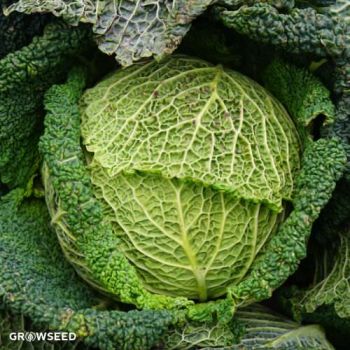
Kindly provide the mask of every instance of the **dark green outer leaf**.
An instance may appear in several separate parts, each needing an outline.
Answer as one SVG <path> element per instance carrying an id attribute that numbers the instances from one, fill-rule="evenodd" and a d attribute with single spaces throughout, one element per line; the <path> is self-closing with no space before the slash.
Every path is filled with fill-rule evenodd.
<path id="1" fill-rule="evenodd" d="M 46 27 L 43 36 L 34 38 L 31 44 L 18 51 L 9 54 L 0 61 L 0 181 L 11 188 L 20 185 L 24 185 L 32 175 L 37 167 L 38 161 L 37 141 L 41 130 L 42 109 L 43 95 L 48 87 L 64 78 L 67 71 L 72 63 L 71 56 L 80 53 L 89 44 L 89 34 L 86 28 L 69 28 L 61 23 L 52 23 Z"/>
<path id="2" fill-rule="evenodd" d="M 81 282 L 63 256 L 54 233 L 50 230 L 50 219 L 44 202 L 37 199 L 23 200 L 23 190 L 15 190 L 0 200 L 0 302 L 14 314 L 22 314 L 32 320 L 37 327 L 48 329 L 75 332 L 85 344 L 95 346 L 103 350 L 122 349 L 133 350 L 148 349 L 157 340 L 172 321 L 172 317 L 167 312 L 139 311 L 122 312 L 114 310 L 109 311 L 97 310 L 100 302 L 90 289 Z"/>

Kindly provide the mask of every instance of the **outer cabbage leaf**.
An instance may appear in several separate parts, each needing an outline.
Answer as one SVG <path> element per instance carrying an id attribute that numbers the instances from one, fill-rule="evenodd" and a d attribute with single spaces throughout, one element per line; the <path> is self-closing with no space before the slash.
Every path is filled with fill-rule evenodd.
<path id="1" fill-rule="evenodd" d="M 334 124 L 335 114 L 335 107 L 330 97 L 330 91 L 308 70 L 299 68 L 281 60 L 275 60 L 265 69 L 263 78 L 266 88 L 277 97 L 279 101 L 283 103 L 296 122 L 298 126 L 299 135 L 306 137 L 312 137 L 313 134 L 312 125 L 316 118 L 320 117 L 324 118 L 323 125 Z"/>
<path id="2" fill-rule="evenodd" d="M 302 298 L 297 300 L 298 307 L 302 306 L 306 313 L 313 313 L 320 305 L 334 305 L 334 308 L 339 317 L 344 318 L 350 318 L 350 237 L 345 235 L 341 235 L 339 246 L 333 251 L 329 249 L 323 252 L 322 257 L 317 262 L 315 275 L 317 276 L 319 281 L 314 283 L 304 294 Z M 324 278 L 319 278 L 321 274 Z"/>
<path id="3" fill-rule="evenodd" d="M 102 350 L 121 349 L 135 350 L 148 349 L 157 341 L 174 319 L 170 314 L 164 311 L 133 311 L 127 312 L 117 311 L 112 304 L 110 312 L 104 308 L 110 303 L 99 297 L 85 285 L 80 280 L 65 259 L 59 247 L 56 236 L 50 229 L 50 218 L 44 201 L 35 198 L 23 199 L 24 194 L 23 190 L 14 190 L 2 198 L 0 202 L 0 302 L 15 315 L 21 314 L 31 319 L 36 329 L 46 329 L 73 332 L 77 334 L 79 340 L 83 340 L 86 346 L 93 346 Z"/>
<path id="4" fill-rule="evenodd" d="M 105 1 L 71 0 L 21 0 L 7 7 L 6 13 L 17 11 L 28 13 L 41 12 L 51 12 L 57 16 L 61 16 L 71 24 L 75 25 L 81 22 L 91 23 L 100 49 L 110 55 L 115 53 L 117 61 L 124 65 L 129 65 L 143 57 L 160 56 L 173 52 L 189 29 L 191 21 L 203 12 L 214 0 L 197 0 L 193 1 L 177 0 L 156 1 L 144 0 L 109 0 Z"/>
<path id="5" fill-rule="evenodd" d="M 291 288 L 296 294 L 294 298 L 290 300 L 297 315 L 304 313 L 312 313 L 322 305 L 332 305 L 337 315 L 341 318 L 350 318 L 350 242 L 349 227 L 338 231 L 336 236 L 333 231 L 328 237 L 320 237 L 321 243 L 314 242 L 310 253 L 314 263 L 313 280 L 307 288 L 298 290 Z M 328 230 L 329 226 L 324 228 Z"/>
<path id="6" fill-rule="evenodd" d="M 251 308 L 241 310 L 237 312 L 237 318 L 242 322 L 245 327 L 246 331 L 239 344 L 232 347 L 232 350 L 238 350 L 242 349 L 253 350 L 257 349 L 266 350 L 270 349 L 283 350 L 330 350 L 334 349 L 332 345 L 326 339 L 323 329 L 317 325 L 301 326 L 300 324 L 292 322 L 284 317 L 274 313 L 264 308 L 258 308 L 253 305 Z"/>
<path id="7" fill-rule="evenodd" d="M 314 240 L 309 253 L 307 269 L 305 264 L 298 274 L 308 276 L 309 285 L 305 287 L 305 281 L 301 287 L 294 285 L 290 287 L 285 287 L 278 291 L 276 298 L 281 309 L 288 313 L 295 319 L 310 323 L 316 322 L 322 325 L 326 330 L 329 337 L 337 348 L 346 350 L 350 340 L 349 336 L 350 318 L 350 245 L 349 226 L 338 231 L 336 236 L 334 227 L 329 233 L 329 225 L 327 225 L 324 232 L 320 231 L 316 233 L 320 236 L 321 244 Z M 309 264 L 312 266 L 311 275 L 308 271 L 310 268 Z M 329 236 L 323 237 L 324 233 Z"/>
<path id="8" fill-rule="evenodd" d="M 64 78 L 65 74 L 72 64 L 72 55 L 79 54 L 89 44 L 89 35 L 85 28 L 76 28 L 72 29 L 61 23 L 51 23 L 46 27 L 42 36 L 34 38 L 31 44 L 18 51 L 9 54 L 0 61 L 0 181 L 11 188 L 20 185 L 24 185 L 33 174 L 38 165 L 39 159 L 37 144 L 41 128 L 43 96 L 48 87 Z"/>
<path id="9" fill-rule="evenodd" d="M 252 39 L 272 44 L 280 48 L 296 53 L 312 53 L 322 56 L 326 56 L 330 55 L 334 58 L 345 57 L 349 57 L 350 51 L 350 43 L 349 8 L 347 0 L 335 1 L 329 6 L 323 9 L 323 13 L 318 12 L 319 8 L 315 9 L 311 7 L 298 8 L 294 8 L 286 12 L 280 12 L 277 8 L 270 4 L 261 2 L 255 2 L 249 6 L 243 6 L 234 10 L 223 7 L 217 7 L 216 14 L 224 24 L 240 33 L 248 36 Z"/>
<path id="10" fill-rule="evenodd" d="M 231 337 L 225 328 L 217 324 L 212 325 L 208 324 L 188 324 L 184 327 L 174 329 L 166 334 L 163 343 L 168 350 L 212 349 L 231 350 L 267 350 L 271 349 L 286 350 L 334 350 L 333 346 L 327 341 L 323 329 L 316 325 L 301 326 L 301 325 L 273 312 L 265 307 L 257 304 L 238 310 L 230 325 L 225 327 L 232 327 Z"/>

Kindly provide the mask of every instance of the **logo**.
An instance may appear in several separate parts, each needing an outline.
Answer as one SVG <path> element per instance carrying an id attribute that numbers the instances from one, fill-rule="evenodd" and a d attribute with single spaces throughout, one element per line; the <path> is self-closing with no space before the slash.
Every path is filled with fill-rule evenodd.
<path id="1" fill-rule="evenodd" d="M 34 332 L 28 332 L 30 333 L 25 333 L 24 337 L 27 342 L 33 342 L 36 338 L 36 336 Z"/>
<path id="2" fill-rule="evenodd" d="M 43 341 L 59 342 L 66 341 L 73 341 L 77 339 L 76 334 L 71 332 L 13 332 L 9 334 L 9 339 L 12 341 L 24 341 L 26 342 Z"/>

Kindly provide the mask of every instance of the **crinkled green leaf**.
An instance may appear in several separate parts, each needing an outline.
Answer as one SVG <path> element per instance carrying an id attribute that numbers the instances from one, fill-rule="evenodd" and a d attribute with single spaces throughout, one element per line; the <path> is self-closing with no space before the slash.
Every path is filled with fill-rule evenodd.
<path id="1" fill-rule="evenodd" d="M 215 66 L 205 61 L 185 56 L 176 56 L 159 63 L 153 61 L 118 71 L 85 93 L 82 99 L 82 135 L 87 149 L 94 154 L 94 160 L 112 177 L 122 172 L 127 173 L 137 171 L 160 175 L 167 179 L 175 178 L 192 181 L 254 202 L 267 204 L 278 212 L 282 207 L 281 200 L 290 200 L 293 189 L 293 177 L 299 169 L 300 157 L 300 144 L 294 124 L 281 104 L 257 83 L 237 72 L 225 69 L 220 65 Z"/>
<path id="2" fill-rule="evenodd" d="M 168 350 L 181 350 L 200 349 L 205 348 L 209 349 L 214 348 L 221 348 L 228 347 L 237 342 L 237 340 L 234 335 L 228 324 L 221 324 L 216 322 L 210 323 L 198 323 L 192 322 L 169 330 L 166 334 L 163 339 L 161 348 L 164 348 Z M 240 327 L 243 333 L 243 327 L 236 322 L 235 326 Z"/>
<path id="3" fill-rule="evenodd" d="M 256 304 L 245 308 L 238 310 L 231 324 L 221 327 L 216 324 L 188 324 L 183 327 L 176 328 L 168 332 L 164 338 L 164 342 L 166 350 L 214 349 L 227 350 L 334 350 L 333 346 L 327 341 L 323 329 L 316 325 L 301 326 L 301 325 L 273 312 L 265 307 Z M 230 326 L 232 332 L 227 331 Z"/>
<path id="4" fill-rule="evenodd" d="M 334 122 L 335 116 L 335 108 L 330 97 L 330 91 L 309 71 L 295 66 L 278 59 L 272 62 L 264 71 L 263 78 L 266 88 L 277 97 L 280 102 L 282 102 L 298 126 L 299 135 L 306 137 L 312 136 L 312 123 L 318 117 L 324 118 L 324 124 L 330 124 Z"/>
<path id="5" fill-rule="evenodd" d="M 307 323 L 317 323 L 325 327 L 329 338 L 337 348 L 347 350 L 350 339 L 349 335 L 350 319 L 350 239 L 348 222 L 339 226 L 337 219 L 338 213 L 332 211 L 325 216 L 329 221 L 326 226 L 316 225 L 315 235 L 310 243 L 309 255 L 296 274 L 295 284 L 300 280 L 299 284 L 283 287 L 277 292 L 275 300 L 281 309 L 299 321 Z M 347 198 L 347 191 L 342 194 Z"/>
<path id="6" fill-rule="evenodd" d="M 20 0 L 7 8 L 6 13 L 17 11 L 28 13 L 45 12 L 52 12 L 55 16 L 60 16 L 73 25 L 83 22 L 91 23 L 100 49 L 108 55 L 116 54 L 116 59 L 123 65 L 129 65 L 143 57 L 160 56 L 171 53 L 175 50 L 190 27 L 190 23 L 211 4 L 214 0 L 196 0 L 192 1 L 180 0 L 109 0 L 105 1 L 73 0 Z"/>
<path id="7" fill-rule="evenodd" d="M 347 0 L 343 0 L 334 2 L 321 13 L 312 7 L 294 8 L 289 11 L 280 11 L 270 4 L 261 2 L 255 2 L 250 6 L 243 6 L 234 10 L 223 7 L 216 8 L 216 12 L 218 17 L 226 26 L 235 30 L 240 33 L 248 36 L 252 39 L 262 42 L 271 44 L 288 51 L 296 53 L 313 53 L 322 56 L 331 56 L 335 58 L 344 57 L 350 58 L 350 26 L 347 24 L 349 20 L 349 8 Z"/>
<path id="8" fill-rule="evenodd" d="M 311 313 L 322 305 L 334 305 L 335 312 L 342 318 L 350 318 L 350 237 L 346 235 L 341 235 L 339 247 L 334 251 L 324 251 L 317 263 L 323 270 L 322 272 L 323 278 L 306 290 L 302 298 L 295 301 L 299 303 L 306 312 Z"/>
<path id="9" fill-rule="evenodd" d="M 246 331 L 239 344 L 232 347 L 231 350 L 267 350 L 271 349 L 282 350 L 334 350 L 333 346 L 326 339 L 323 329 L 316 325 L 301 326 L 300 324 L 291 321 L 280 315 L 274 313 L 263 307 L 253 305 L 249 308 L 238 310 L 237 315 L 238 320 L 245 326 Z"/>
<path id="10" fill-rule="evenodd" d="M 35 198 L 23 199 L 23 190 L 15 190 L 0 199 L 0 302 L 14 314 L 20 314 L 32 320 L 34 326 L 39 328 L 76 333 L 78 339 L 84 341 L 86 346 L 93 346 L 101 350 L 110 350 L 114 349 L 131 350 L 149 349 L 159 338 L 162 334 L 173 321 L 173 317 L 166 311 L 137 311 L 123 312 L 117 310 L 116 305 L 111 305 L 111 310 L 106 310 L 108 302 L 95 294 L 91 289 L 80 280 L 64 257 L 57 241 L 57 237 L 51 230 L 50 218 L 44 201 Z"/>
<path id="11" fill-rule="evenodd" d="M 0 61 L 0 181 L 11 188 L 20 185 L 25 185 L 29 178 L 33 174 L 39 163 L 37 145 L 38 139 L 42 128 L 41 123 L 43 116 L 43 97 L 45 92 L 53 83 L 58 82 L 63 78 L 73 62 L 72 56 L 81 53 L 90 41 L 89 32 L 84 28 L 78 27 L 71 29 L 66 24 L 57 22 L 47 25 L 42 36 L 35 37 L 31 43 L 19 50 L 9 54 Z"/>

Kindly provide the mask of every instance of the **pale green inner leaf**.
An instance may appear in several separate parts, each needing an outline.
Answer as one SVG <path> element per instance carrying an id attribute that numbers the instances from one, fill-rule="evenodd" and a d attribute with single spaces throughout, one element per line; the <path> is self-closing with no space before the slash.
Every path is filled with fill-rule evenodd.
<path id="1" fill-rule="evenodd" d="M 102 167 L 106 168 L 110 176 L 114 176 L 122 171 L 126 173 L 136 170 L 151 173 L 159 173 L 166 178 L 189 179 L 233 194 L 239 198 L 244 198 L 254 202 L 264 202 L 273 209 L 278 211 L 282 210 L 282 200 L 291 198 L 293 187 L 293 177 L 299 166 L 299 141 L 295 127 L 282 106 L 258 84 L 236 72 L 225 70 L 220 66 L 212 66 L 208 63 L 197 59 L 175 57 L 167 60 L 161 64 L 153 61 L 147 64 L 134 66 L 128 69 L 118 71 L 84 94 L 82 105 L 82 132 L 85 145 Z"/>
<path id="2" fill-rule="evenodd" d="M 121 238 L 120 248 L 136 268 L 147 289 L 155 293 L 204 300 L 225 294 L 225 288 L 230 284 L 239 282 L 247 271 L 257 253 L 276 226 L 278 214 L 261 204 L 255 204 L 234 198 L 228 194 L 204 187 L 198 184 L 167 179 L 154 175 L 136 173 L 132 175 L 119 174 L 113 177 L 96 164 L 91 164 L 91 174 L 96 196 L 104 205 L 104 219 L 112 223 L 114 232 Z"/>

